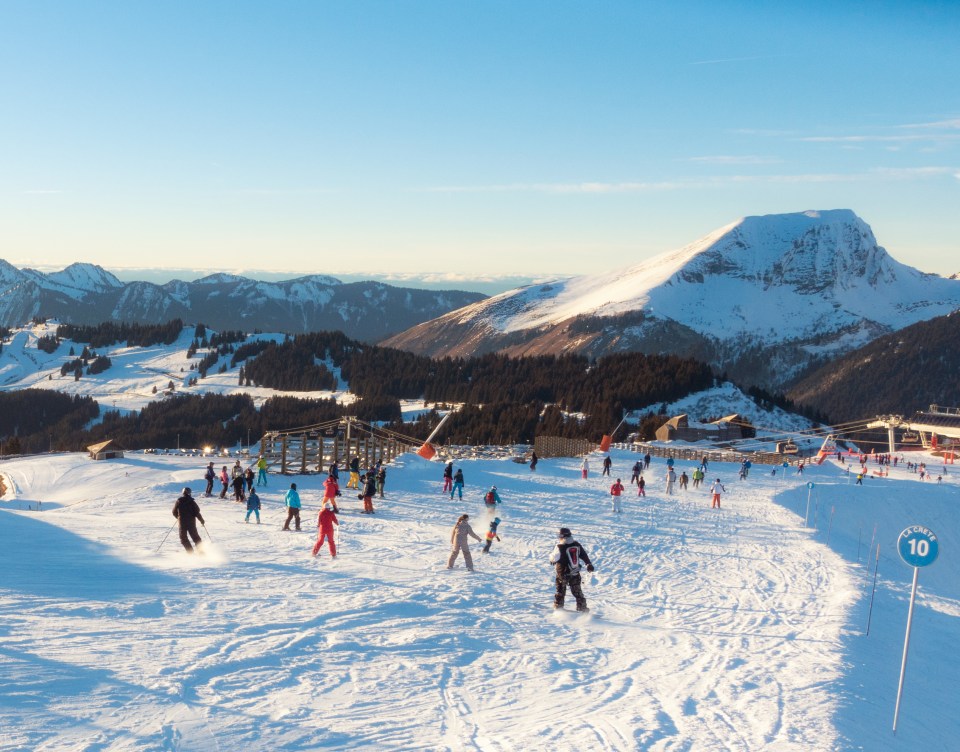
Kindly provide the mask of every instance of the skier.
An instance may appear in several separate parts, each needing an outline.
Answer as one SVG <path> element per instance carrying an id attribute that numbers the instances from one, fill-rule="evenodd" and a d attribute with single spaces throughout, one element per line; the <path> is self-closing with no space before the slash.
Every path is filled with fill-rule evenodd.
<path id="1" fill-rule="evenodd" d="M 689 478 L 684 470 L 679 477 L 679 486 L 681 490 L 687 490 Z"/>
<path id="2" fill-rule="evenodd" d="M 458 493 L 460 501 L 463 497 L 464 478 L 463 477 L 462 469 L 457 469 L 453 477 L 453 484 L 450 493 L 450 498 L 453 499 L 455 493 Z"/>
<path id="3" fill-rule="evenodd" d="M 472 559 L 469 549 L 469 536 L 481 543 L 481 538 L 476 534 L 468 523 L 469 514 L 462 514 L 458 519 L 453 528 L 451 534 L 451 552 L 448 559 L 447 568 L 452 569 L 457 558 L 458 554 L 462 552 L 466 568 L 470 571 L 474 571 Z"/>
<path id="4" fill-rule="evenodd" d="M 632 469 L 632 475 L 630 481 L 631 485 L 635 484 L 638 480 L 642 470 L 641 462 L 638 460 L 634 465 Z"/>
<path id="5" fill-rule="evenodd" d="M 264 456 L 260 455 L 256 464 L 258 469 L 257 482 L 258 487 L 259 485 L 267 486 L 267 462 Z"/>
<path id="6" fill-rule="evenodd" d="M 378 495 L 381 499 L 384 498 L 386 471 L 386 467 L 381 465 L 377 470 L 376 477 L 376 486 Z"/>
<path id="7" fill-rule="evenodd" d="M 318 515 L 318 537 L 312 549 L 312 556 L 317 557 L 325 538 L 332 558 L 336 558 L 337 554 L 336 546 L 334 538 L 334 525 L 340 526 L 337 516 L 335 506 L 330 499 L 325 499 Z"/>
<path id="8" fill-rule="evenodd" d="M 676 479 L 676 474 L 672 466 L 668 468 L 666 475 L 666 487 L 665 491 L 667 495 L 673 495 L 673 486 Z"/>
<path id="9" fill-rule="evenodd" d="M 212 495 L 213 484 L 216 479 L 216 472 L 214 468 L 214 463 L 211 461 L 208 465 L 205 472 L 206 488 L 204 494 L 205 497 L 211 497 Z"/>
<path id="10" fill-rule="evenodd" d="M 261 505 L 260 498 L 253 489 L 251 489 L 247 498 L 246 503 L 247 510 L 245 518 L 245 522 L 249 523 L 249 519 L 252 512 L 255 514 L 257 524 L 260 524 L 260 513 Z"/>
<path id="11" fill-rule="evenodd" d="M 179 536 L 182 544 L 187 553 L 193 553 L 195 545 L 199 548 L 201 538 L 196 527 L 197 520 L 204 525 L 204 521 L 197 503 L 193 498 L 191 488 L 185 487 L 173 507 L 172 513 L 179 523 Z M 190 545 L 192 539 L 194 546 Z"/>
<path id="12" fill-rule="evenodd" d="M 245 500 L 244 488 L 245 480 L 241 471 L 241 474 L 233 476 L 232 483 L 235 499 L 235 501 L 239 503 Z"/>
<path id="13" fill-rule="evenodd" d="M 255 474 L 252 465 L 244 471 L 244 478 L 247 492 L 251 492 L 254 486 Z"/>
<path id="14" fill-rule="evenodd" d="M 534 450 L 532 453 L 530 464 L 530 470 L 535 472 L 539 458 Z"/>
<path id="15" fill-rule="evenodd" d="M 485 544 L 482 550 L 484 554 L 489 553 L 493 540 L 496 539 L 499 543 L 501 540 L 497 532 L 497 529 L 501 519 L 497 517 L 490 523 L 488 531 L 485 536 L 486 540 Z"/>
<path id="16" fill-rule="evenodd" d="M 589 472 L 589 461 L 587 457 L 584 457 L 581 465 L 581 469 L 582 479 L 587 479 Z"/>
<path id="17" fill-rule="evenodd" d="M 612 511 L 618 514 L 622 513 L 620 498 L 624 488 L 619 477 L 611 487 L 610 492 L 612 499 Z"/>
<path id="18" fill-rule="evenodd" d="M 488 510 L 494 510 L 497 504 L 502 503 L 498 493 L 497 488 L 494 484 L 485 495 L 484 500 L 486 506 Z"/>
<path id="19" fill-rule="evenodd" d="M 222 488 L 220 494 L 220 498 L 224 499 L 230 484 L 230 475 L 229 477 L 227 466 L 223 465 L 220 475 L 220 480 L 222 484 Z"/>
<path id="20" fill-rule="evenodd" d="M 610 470 L 612 465 L 612 461 L 609 455 L 606 455 L 603 460 L 603 468 L 601 477 L 610 475 Z"/>
<path id="21" fill-rule="evenodd" d="M 371 514 L 375 512 L 372 502 L 372 498 L 376 492 L 376 477 L 371 469 L 363 478 L 363 488 L 358 498 L 363 499 L 363 508 L 362 513 Z"/>
<path id="22" fill-rule="evenodd" d="M 324 502 L 331 501 L 334 513 L 339 511 L 336 498 L 341 495 L 338 484 L 334 476 L 330 475 L 324 483 Z"/>
<path id="23" fill-rule="evenodd" d="M 445 465 L 443 473 L 443 491 L 444 493 L 452 491 L 453 477 L 453 461 L 449 460 Z"/>
<path id="24" fill-rule="evenodd" d="M 638 489 L 638 497 L 641 496 L 646 497 L 645 491 L 645 487 L 646 483 L 644 478 L 641 474 L 637 482 Z"/>
<path id="25" fill-rule="evenodd" d="M 290 523 L 292 519 L 295 523 L 295 529 L 300 532 L 301 526 L 300 516 L 301 502 L 296 486 L 296 483 L 292 483 L 285 496 L 285 503 L 287 507 L 287 517 L 282 530 L 290 530 Z"/>
<path id="26" fill-rule="evenodd" d="M 644 470 L 648 469 L 650 465 L 651 460 L 651 456 L 649 452 L 647 452 L 644 456 Z"/>
<path id="27" fill-rule="evenodd" d="M 712 499 L 711 508 L 715 508 L 720 509 L 721 507 L 720 501 L 721 497 L 721 491 L 725 492 L 725 488 L 721 483 L 720 479 L 718 477 L 709 492 L 712 494 Z"/>
<path id="28" fill-rule="evenodd" d="M 594 568 L 587 554 L 579 543 L 573 539 L 571 531 L 564 527 L 559 530 L 558 541 L 550 557 L 550 562 L 555 565 L 555 582 L 556 588 L 554 604 L 555 609 L 563 609 L 566 592 L 568 586 L 577 603 L 577 611 L 582 612 L 589 611 L 581 586 L 581 567 L 585 563 L 588 572 L 593 572 Z"/>
<path id="29" fill-rule="evenodd" d="M 331 463 L 329 470 L 329 475 L 333 477 L 335 481 L 339 484 L 339 469 L 337 465 L 336 461 Z"/>

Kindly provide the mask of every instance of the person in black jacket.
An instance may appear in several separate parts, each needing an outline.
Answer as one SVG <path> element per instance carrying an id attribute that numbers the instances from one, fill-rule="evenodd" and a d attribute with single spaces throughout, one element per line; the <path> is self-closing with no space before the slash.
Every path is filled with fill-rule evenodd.
<path id="1" fill-rule="evenodd" d="M 204 520 L 200 512 L 199 506 L 192 496 L 191 488 L 184 488 L 181 497 L 178 498 L 173 507 L 172 514 L 179 522 L 179 534 L 181 542 L 187 552 L 192 553 L 194 549 L 190 542 L 191 538 L 194 545 L 199 546 L 201 539 L 196 527 L 197 520 L 204 525 Z"/>
<path id="2" fill-rule="evenodd" d="M 584 612 L 589 611 L 581 586 L 581 567 L 585 564 L 588 572 L 593 572 L 594 568 L 586 552 L 582 547 L 580 543 L 573 539 L 571 531 L 565 527 L 560 529 L 557 543 L 550 557 L 550 562 L 555 565 L 556 575 L 555 581 L 556 585 L 554 608 L 559 609 L 563 608 L 566 592 L 568 586 L 577 603 L 577 612 Z"/>
<path id="3" fill-rule="evenodd" d="M 373 506 L 372 499 L 376 491 L 376 478 L 372 470 L 361 478 L 362 486 L 362 490 L 358 498 L 362 499 L 363 503 L 363 508 L 362 513 L 373 514 L 375 511 Z"/>

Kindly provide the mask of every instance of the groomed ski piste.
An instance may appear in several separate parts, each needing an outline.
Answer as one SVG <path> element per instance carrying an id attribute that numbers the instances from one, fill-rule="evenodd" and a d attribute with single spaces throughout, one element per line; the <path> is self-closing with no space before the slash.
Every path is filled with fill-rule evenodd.
<path id="1" fill-rule="evenodd" d="M 908 455 L 934 472 L 924 483 L 902 465 L 861 485 L 833 461 L 799 474 L 757 466 L 740 482 L 735 465 L 710 464 L 705 487 L 664 495 L 664 460 L 653 458 L 644 500 L 628 482 L 636 454 L 613 449 L 613 478 L 600 477 L 600 454 L 587 481 L 580 478 L 580 459 L 543 459 L 535 472 L 511 460 L 463 460 L 466 487 L 463 501 L 441 493 L 441 464 L 407 454 L 388 466 L 386 496 L 368 516 L 348 489 L 341 498 L 340 556 L 310 557 L 323 476 L 271 476 L 261 495 L 263 524 L 245 523 L 242 504 L 203 496 L 203 459 L 131 453 L 123 460 L 94 462 L 79 454 L 57 454 L 0 462 L 6 491 L 0 506 L 0 750 L 27 750 L 596 750 L 950 750 L 960 737 L 958 528 L 960 471 L 951 466 L 939 485 L 940 462 L 929 455 Z M 552 610 L 553 571 L 548 561 L 560 525 L 570 527 L 597 566 L 583 581 L 591 613 Z M 913 571 L 896 554 L 897 535 L 912 524 L 926 525 L 940 537 L 940 557 L 921 571 L 898 732 L 892 726 Z M 451 527 L 462 512 L 482 538 L 490 518 L 481 498 L 493 483 L 501 495 L 499 536 L 488 556 L 471 543 L 476 572 L 446 568 Z M 203 555 L 187 556 L 172 529 L 171 506 L 184 486 L 192 486 L 205 518 Z M 304 532 L 284 532 L 282 495 L 296 481 L 304 503 Z M 612 513 L 608 487 L 619 476 L 628 487 L 620 516 Z M 708 488 L 716 477 L 726 486 L 720 511 L 711 509 Z M 876 547 L 880 545 L 879 574 L 871 612 Z"/>

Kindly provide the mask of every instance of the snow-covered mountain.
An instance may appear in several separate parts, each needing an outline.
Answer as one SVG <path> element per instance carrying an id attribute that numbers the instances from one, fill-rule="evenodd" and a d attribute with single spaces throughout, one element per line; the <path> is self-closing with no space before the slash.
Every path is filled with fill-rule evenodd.
<path id="1" fill-rule="evenodd" d="M 499 350 L 515 354 L 579 352 L 595 356 L 614 351 L 633 350 L 696 356 L 752 384 L 782 384 L 810 364 L 869 342 L 880 335 L 960 308 L 960 281 L 922 273 L 893 259 L 876 241 L 868 225 L 848 209 L 742 218 L 683 248 L 624 269 L 521 288 L 489 298 L 388 339 L 384 344 L 430 355 L 466 355 Z"/>
<path id="2" fill-rule="evenodd" d="M 331 276 L 313 275 L 275 283 L 258 281 L 220 272 L 189 283 L 177 280 L 161 285 L 141 281 L 124 283 L 97 265 L 77 263 L 50 275 L 31 269 L 19 269 L 0 259 L 0 326 L 18 326 L 37 316 L 49 317 L 72 323 L 93 324 L 108 321 L 155 323 L 178 317 L 190 322 L 202 322 L 216 329 L 266 330 L 292 332 L 339 330 L 354 338 L 374 341 L 483 298 L 483 294 L 460 291 L 432 291 L 398 287 L 376 282 L 342 283 Z"/>

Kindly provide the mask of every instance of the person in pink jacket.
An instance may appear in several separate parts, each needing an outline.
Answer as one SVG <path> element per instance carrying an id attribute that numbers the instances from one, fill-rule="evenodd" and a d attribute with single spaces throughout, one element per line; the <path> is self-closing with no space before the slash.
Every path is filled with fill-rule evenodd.
<path id="1" fill-rule="evenodd" d="M 331 557 L 335 558 L 337 554 L 336 546 L 334 538 L 334 525 L 339 525 L 333 502 L 329 499 L 325 499 L 318 516 L 318 537 L 313 548 L 312 555 L 317 556 L 325 539 L 327 540 Z"/>

